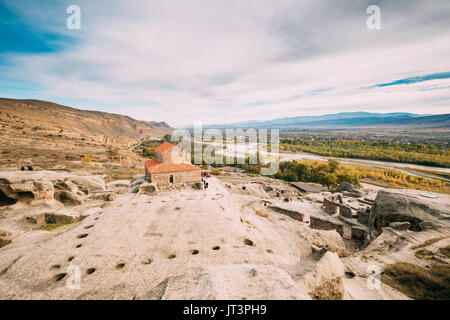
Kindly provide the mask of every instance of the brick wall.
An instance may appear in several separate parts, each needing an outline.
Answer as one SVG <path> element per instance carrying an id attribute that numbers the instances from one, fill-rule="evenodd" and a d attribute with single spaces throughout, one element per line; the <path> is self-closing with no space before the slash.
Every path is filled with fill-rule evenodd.
<path id="1" fill-rule="evenodd" d="M 159 185 L 165 185 L 170 183 L 170 177 L 172 174 L 173 178 L 173 183 L 175 184 L 187 182 L 185 183 L 192 183 L 196 182 L 201 181 L 201 170 L 192 170 L 190 171 L 183 171 L 168 173 L 155 173 L 151 174 L 151 180 Z"/>

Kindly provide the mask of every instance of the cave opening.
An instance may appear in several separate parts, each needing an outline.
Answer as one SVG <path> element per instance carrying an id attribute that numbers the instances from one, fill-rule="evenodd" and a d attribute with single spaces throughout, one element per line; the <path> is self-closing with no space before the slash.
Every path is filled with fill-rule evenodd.
<path id="1" fill-rule="evenodd" d="M 19 201 L 24 202 L 29 202 L 33 200 L 34 200 L 34 194 L 31 192 L 19 192 L 17 193 L 19 200 Z"/>
<path id="2" fill-rule="evenodd" d="M 0 206 L 9 206 L 14 204 L 17 203 L 17 200 L 9 197 L 1 190 L 0 191 Z"/>

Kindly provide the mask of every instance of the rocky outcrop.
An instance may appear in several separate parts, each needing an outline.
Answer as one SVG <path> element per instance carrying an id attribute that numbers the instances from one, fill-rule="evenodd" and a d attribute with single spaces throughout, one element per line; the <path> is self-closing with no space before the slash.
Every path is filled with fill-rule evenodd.
<path id="1" fill-rule="evenodd" d="M 422 231 L 421 222 L 431 222 L 439 225 L 439 220 L 444 219 L 450 215 L 450 208 L 445 204 L 425 198 L 419 198 L 419 197 L 381 190 L 378 193 L 373 207 L 369 217 L 369 227 L 378 234 L 382 233 L 382 228 L 388 226 L 394 222 L 410 222 L 410 230 L 415 231 Z"/>
<path id="2" fill-rule="evenodd" d="M 65 205 L 73 205 L 71 206 L 79 205 L 83 202 L 83 198 L 78 195 L 66 190 L 58 190 L 60 191 L 55 191 L 54 196 L 55 200 L 59 201 Z"/>
<path id="3" fill-rule="evenodd" d="M 130 185 L 130 181 L 128 180 L 115 180 L 117 181 L 113 181 L 106 184 L 107 189 L 112 190 L 124 192 L 127 191 Z"/>
<path id="4" fill-rule="evenodd" d="M 345 267 L 337 254 L 328 250 L 317 263 L 312 271 L 305 274 L 300 281 L 301 287 L 305 289 L 312 298 L 316 300 L 341 300 L 344 296 L 345 291 L 343 283 L 343 279 L 345 272 Z"/>
<path id="5" fill-rule="evenodd" d="M 342 192 L 349 196 L 357 198 L 361 197 L 364 195 L 362 191 L 357 190 L 353 184 L 346 182 L 341 182 L 338 187 L 337 190 L 338 192 Z"/>
<path id="6" fill-rule="evenodd" d="M 409 229 L 410 225 L 410 223 L 408 222 L 393 222 L 389 224 L 389 227 L 393 229 L 401 231 L 405 231 Z"/>
<path id="7" fill-rule="evenodd" d="M 21 236 L 8 245 L 0 249 L 0 255 L 3 259 L 0 259 L 0 275 L 7 272 L 10 266 L 22 256 L 30 250 L 36 246 L 53 238 L 56 235 L 46 231 L 36 230 L 38 231 L 32 231 Z"/>
<path id="8" fill-rule="evenodd" d="M 0 206 L 7 206 L 19 203 L 29 203 L 36 200 L 52 200 L 53 196 L 54 188 L 51 182 L 44 178 L 36 180 L 32 178 L 29 178 L 21 174 L 19 175 L 9 175 L 5 177 L 0 177 Z"/>
<path id="9" fill-rule="evenodd" d="M 92 192 L 104 191 L 106 189 L 104 181 L 99 177 L 95 176 L 74 176 L 70 178 L 71 182 L 77 185 L 80 190 L 86 194 L 88 194 Z"/>
<path id="10" fill-rule="evenodd" d="M 158 193 L 158 188 L 156 184 L 154 183 L 146 183 L 148 182 L 141 184 L 139 187 L 139 194 L 144 194 L 151 195 L 156 193 L 157 191 Z"/>
<path id="11" fill-rule="evenodd" d="M 17 204 L 32 204 L 36 202 L 48 202 L 56 200 L 63 204 L 72 206 L 79 205 L 86 200 L 87 196 L 94 192 L 105 192 L 105 184 L 101 177 L 95 176 L 83 176 L 61 172 L 49 171 L 20 172 L 4 172 L 0 173 L 0 206 L 9 206 Z"/>

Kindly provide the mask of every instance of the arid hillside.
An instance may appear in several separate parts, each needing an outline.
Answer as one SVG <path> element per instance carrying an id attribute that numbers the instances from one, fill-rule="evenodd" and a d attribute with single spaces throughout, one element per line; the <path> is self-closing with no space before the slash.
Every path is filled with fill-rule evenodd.
<path id="1" fill-rule="evenodd" d="M 34 169 L 63 170 L 82 169 L 86 171 L 108 174 L 113 165 L 119 163 L 124 165 L 137 166 L 141 170 L 144 159 L 132 151 L 133 147 L 146 137 L 160 137 L 172 130 L 166 123 L 153 121 L 148 123 L 136 120 L 126 116 L 101 112 L 85 111 L 37 100 L 16 100 L 0 98 L 0 167 L 6 170 L 18 170 L 21 166 L 32 165 Z M 114 176 L 117 178 L 122 176 L 118 169 L 114 169 Z M 130 174 L 139 172 L 136 166 Z"/>
<path id="2" fill-rule="evenodd" d="M 60 105 L 46 101 L 34 100 L 20 100 L 0 98 L 0 118 L 6 120 L 18 120 L 25 124 L 34 124 L 38 127 L 53 129 L 58 129 L 71 132 L 95 135 L 97 134 L 120 138 L 137 139 L 148 137 L 161 136 L 171 131 L 170 126 L 163 122 L 149 122 L 139 121 L 123 115 L 94 111 L 86 111 Z"/>

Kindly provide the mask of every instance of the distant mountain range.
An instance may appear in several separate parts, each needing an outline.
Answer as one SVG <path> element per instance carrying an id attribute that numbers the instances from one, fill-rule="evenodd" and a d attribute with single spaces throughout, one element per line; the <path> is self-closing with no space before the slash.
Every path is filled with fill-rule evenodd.
<path id="1" fill-rule="evenodd" d="M 220 128 L 278 128 L 284 130 L 301 130 L 310 128 L 313 129 L 333 129 L 354 127 L 369 128 L 377 127 L 382 128 L 400 127 L 423 128 L 450 128 L 450 114 L 434 115 L 430 115 L 407 113 L 380 113 L 358 112 L 343 112 L 345 113 L 328 114 L 317 116 L 306 116 L 279 118 L 273 120 L 259 121 L 250 121 L 233 123 L 225 125 L 209 125 L 205 127 L 222 129 Z"/>
<path id="2" fill-rule="evenodd" d="M 165 122 L 145 121 L 140 121 L 124 115 L 95 111 L 81 110 L 46 101 L 36 100 L 23 100 L 0 98 L 0 119 L 17 121 L 38 127 L 55 128 L 69 132 L 84 134 L 103 135 L 113 137 L 132 139 L 138 139 L 150 137 L 159 137 L 174 130 Z"/>

